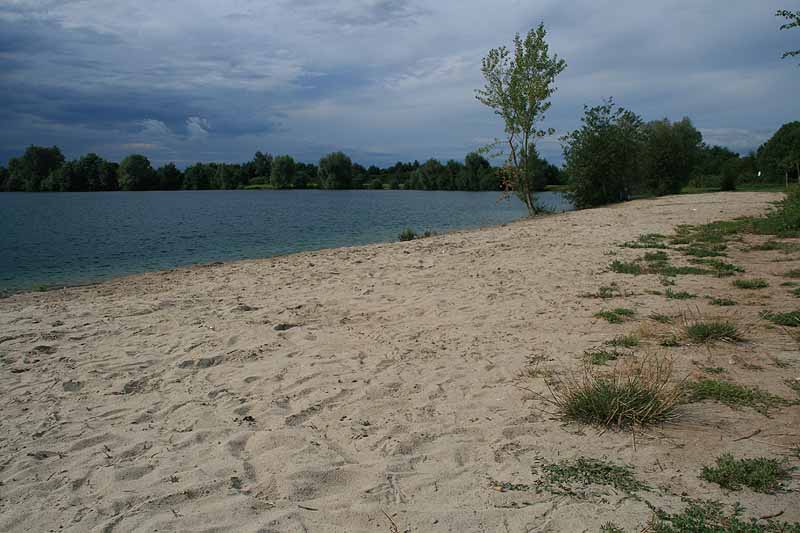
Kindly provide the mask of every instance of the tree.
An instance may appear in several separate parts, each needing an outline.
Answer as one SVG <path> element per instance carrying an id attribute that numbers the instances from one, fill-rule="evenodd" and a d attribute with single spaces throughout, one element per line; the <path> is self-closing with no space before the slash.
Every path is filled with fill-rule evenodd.
<path id="1" fill-rule="evenodd" d="M 182 188 L 183 184 L 183 175 L 174 163 L 170 162 L 162 166 L 157 170 L 158 186 L 159 190 L 178 190 Z"/>
<path id="2" fill-rule="evenodd" d="M 9 162 L 10 181 L 15 190 L 24 190 L 30 192 L 36 192 L 42 190 L 42 182 L 63 165 L 65 159 L 60 149 L 55 146 L 50 148 L 32 145 L 27 148 L 22 156 L 18 158 L 12 158 Z"/>
<path id="3" fill-rule="evenodd" d="M 137 154 L 126 156 L 119 165 L 119 184 L 121 190 L 130 191 L 148 190 L 153 188 L 156 183 L 156 176 L 154 171 L 148 158 L 143 155 Z"/>
<path id="4" fill-rule="evenodd" d="M 538 211 L 534 199 L 534 185 L 529 171 L 528 160 L 535 145 L 535 140 L 548 134 L 552 134 L 554 130 L 539 130 L 536 125 L 544 119 L 544 115 L 551 105 L 549 100 L 556 90 L 555 79 L 566 67 L 566 63 L 556 55 L 549 56 L 549 47 L 545 40 L 546 30 L 541 22 L 538 27 L 530 30 L 523 40 L 518 33 L 514 39 L 514 49 L 513 53 L 503 46 L 492 50 L 483 58 L 481 70 L 486 81 L 485 87 L 477 91 L 476 97 L 482 103 L 493 109 L 504 121 L 509 152 L 506 172 L 507 188 L 513 190 L 523 201 L 531 215 Z"/>
<path id="5" fill-rule="evenodd" d="M 800 29 L 800 11 L 794 12 L 786 10 L 777 10 L 776 16 L 784 18 L 788 21 L 780 26 L 780 30 L 784 30 L 796 28 Z M 792 57 L 800 55 L 800 49 L 796 50 L 788 51 L 783 54 L 782 58 Z"/>
<path id="6" fill-rule="evenodd" d="M 296 170 L 294 159 L 290 155 L 276 156 L 272 163 L 270 182 L 273 187 L 280 189 L 290 187 L 292 184 Z"/>
<path id="7" fill-rule="evenodd" d="M 774 182 L 793 179 L 800 180 L 800 121 L 796 121 L 785 124 L 765 143 L 759 148 L 756 155 L 758 167 L 769 180 Z"/>
<path id="8" fill-rule="evenodd" d="M 642 156 L 642 173 L 646 190 L 656 195 L 677 194 L 687 183 L 702 146 L 702 136 L 687 117 L 673 124 L 667 118 L 647 124 L 645 130 L 646 134 Z"/>
<path id="9" fill-rule="evenodd" d="M 638 162 L 644 140 L 644 125 L 642 119 L 634 113 L 614 104 L 613 99 L 609 99 L 604 104 L 591 108 L 585 106 L 585 110 L 581 128 L 562 137 L 565 163 L 565 172 L 572 180 L 573 188 L 572 197 L 577 208 L 586 208 L 624 200 L 629 198 L 638 176 Z"/>
<path id="10" fill-rule="evenodd" d="M 352 179 L 352 161 L 348 156 L 341 152 L 335 152 L 325 156 L 320 160 L 318 172 L 321 186 L 326 189 L 346 189 L 351 187 Z"/>

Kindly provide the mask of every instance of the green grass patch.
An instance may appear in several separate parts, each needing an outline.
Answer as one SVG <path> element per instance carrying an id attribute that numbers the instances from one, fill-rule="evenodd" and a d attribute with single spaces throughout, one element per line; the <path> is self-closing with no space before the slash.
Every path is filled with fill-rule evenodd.
<path id="1" fill-rule="evenodd" d="M 796 297 L 800 297 L 800 287 L 799 287 L 790 291 L 792 295 L 793 295 Z"/>
<path id="2" fill-rule="evenodd" d="M 601 318 L 606 320 L 610 323 L 621 323 L 635 315 L 635 311 L 627 308 L 616 308 L 612 310 L 602 310 L 594 315 L 595 318 Z"/>
<path id="3" fill-rule="evenodd" d="M 716 306 L 736 306 L 737 302 L 731 299 L 727 298 L 710 298 L 709 303 Z"/>
<path id="4" fill-rule="evenodd" d="M 636 241 L 632 241 L 626 242 L 621 245 L 622 247 L 640 249 L 644 248 L 659 249 L 666 249 L 667 245 L 663 241 L 667 238 L 663 235 L 655 233 L 643 234 L 638 237 Z"/>
<path id="5" fill-rule="evenodd" d="M 800 269 L 793 269 L 783 274 L 785 277 L 794 278 L 800 278 Z"/>
<path id="6" fill-rule="evenodd" d="M 676 335 L 672 335 L 664 339 L 660 342 L 660 346 L 665 347 L 676 347 L 680 346 L 680 340 Z"/>
<path id="7" fill-rule="evenodd" d="M 623 335 L 615 337 L 604 344 L 614 347 L 633 348 L 639 346 L 640 342 L 639 338 L 634 334 L 627 335 Z"/>
<path id="8" fill-rule="evenodd" d="M 800 244 L 792 242 L 786 242 L 773 240 L 769 240 L 762 244 L 751 246 L 747 251 L 780 251 L 786 254 L 792 254 L 790 253 L 800 252 Z"/>
<path id="9" fill-rule="evenodd" d="M 648 262 L 664 262 L 669 260 L 669 256 L 666 252 L 662 251 L 658 251 L 654 252 L 646 252 L 644 256 L 644 260 Z"/>
<path id="10" fill-rule="evenodd" d="M 675 321 L 673 316 L 660 313 L 652 313 L 648 318 L 657 322 L 664 324 L 671 324 Z"/>
<path id="11" fill-rule="evenodd" d="M 645 530 L 654 533 L 800 533 L 800 523 L 792 523 L 776 521 L 772 519 L 759 520 L 755 518 L 747 519 L 743 518 L 744 509 L 737 503 L 730 512 L 726 512 L 723 504 L 715 501 L 695 500 L 686 500 L 689 505 L 680 513 L 670 514 L 660 509 L 654 509 L 654 516 Z"/>
<path id="12" fill-rule="evenodd" d="M 742 340 L 736 325 L 728 321 L 697 321 L 692 323 L 686 324 L 685 331 L 687 338 L 696 343 L 711 343 L 721 341 L 734 342 Z"/>
<path id="13" fill-rule="evenodd" d="M 786 405 L 788 401 L 757 388 L 747 387 L 726 381 L 717 379 L 704 378 L 686 385 L 688 401 L 693 402 L 712 400 L 735 408 L 744 407 L 750 407 L 766 415 L 769 409 Z"/>
<path id="14" fill-rule="evenodd" d="M 701 264 L 709 266 L 713 269 L 716 276 L 721 277 L 729 276 L 746 271 L 740 266 L 717 259 L 692 259 L 691 262 L 695 264 Z"/>
<path id="15" fill-rule="evenodd" d="M 684 291 L 674 291 L 670 288 L 667 288 L 665 292 L 666 298 L 671 299 L 683 300 L 696 298 L 697 295 L 695 294 Z"/>
<path id="16" fill-rule="evenodd" d="M 676 266 L 668 264 L 663 264 L 653 273 L 657 273 L 663 276 L 672 277 L 680 275 L 709 275 L 714 273 L 710 270 L 689 266 Z"/>
<path id="17" fill-rule="evenodd" d="M 788 327 L 800 327 L 800 311 L 790 311 L 792 312 L 775 313 L 765 312 L 761 313 L 761 317 L 778 325 Z"/>
<path id="18" fill-rule="evenodd" d="M 675 417 L 675 411 L 683 396 L 681 385 L 671 383 L 672 367 L 667 359 L 645 358 L 628 368 L 621 369 L 617 366 L 612 373 L 599 373 L 591 367 L 586 368 L 581 378 L 561 381 L 549 384 L 553 402 L 565 418 L 587 424 L 620 429 L 656 424 L 668 421 Z"/>
<path id="19" fill-rule="evenodd" d="M 587 485 L 592 485 L 612 487 L 618 491 L 628 494 L 643 490 L 649 490 L 648 486 L 640 481 L 635 477 L 633 467 L 585 457 L 580 457 L 573 460 L 567 460 L 541 467 L 542 477 L 541 486 L 550 492 L 557 494 L 581 495 Z"/>
<path id="20" fill-rule="evenodd" d="M 771 494 L 777 492 L 785 490 L 783 482 L 791 477 L 790 472 L 780 461 L 764 457 L 749 459 L 736 459 L 730 454 L 725 454 L 716 459 L 716 466 L 704 466 L 700 477 L 709 482 L 714 483 L 727 490 L 738 491 L 744 486 L 756 492 Z"/>
<path id="21" fill-rule="evenodd" d="M 640 275 L 644 272 L 640 264 L 633 262 L 626 262 L 615 260 L 609 265 L 610 270 L 617 273 L 635 275 Z"/>
<path id="22" fill-rule="evenodd" d="M 769 283 L 765 279 L 761 278 L 751 278 L 749 279 L 737 279 L 732 282 L 733 286 L 742 289 L 752 290 L 761 289 L 769 287 Z"/>

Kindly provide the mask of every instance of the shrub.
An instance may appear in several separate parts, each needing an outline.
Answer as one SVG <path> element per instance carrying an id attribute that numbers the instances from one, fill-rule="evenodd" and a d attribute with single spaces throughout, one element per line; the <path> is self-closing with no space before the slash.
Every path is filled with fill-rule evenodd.
<path id="1" fill-rule="evenodd" d="M 413 240 L 417 238 L 417 234 L 416 233 L 413 229 L 409 228 L 405 228 L 399 235 L 399 240 L 402 241 L 409 241 Z"/>
<path id="2" fill-rule="evenodd" d="M 716 466 L 711 467 L 707 466 L 703 467 L 701 478 L 709 482 L 714 483 L 727 490 L 740 490 L 743 485 L 756 492 L 765 493 L 773 493 L 784 488 L 782 482 L 791 477 L 788 469 L 779 460 L 766 458 L 742 459 L 737 460 L 730 454 L 725 454 L 716 459 Z"/>
<path id="3" fill-rule="evenodd" d="M 601 374 L 589 367 L 585 368 L 581 377 L 549 384 L 552 398 L 548 400 L 555 405 L 565 418 L 588 424 L 623 429 L 662 423 L 673 419 L 676 415 L 676 408 L 683 394 L 681 385 L 672 383 L 672 366 L 670 360 L 651 358 L 643 359 L 624 368 L 615 368 L 611 374 Z"/>

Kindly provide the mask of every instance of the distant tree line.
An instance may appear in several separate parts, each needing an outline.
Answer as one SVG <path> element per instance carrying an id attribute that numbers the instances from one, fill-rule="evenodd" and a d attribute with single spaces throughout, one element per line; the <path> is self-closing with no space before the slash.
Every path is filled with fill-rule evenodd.
<path id="1" fill-rule="evenodd" d="M 705 144 L 700 133 L 688 118 L 675 122 L 665 119 L 648 122 L 632 111 L 619 107 L 610 99 L 601 105 L 585 109 L 581 127 L 562 137 L 565 165 L 563 170 L 577 208 L 590 207 L 625 200 L 638 195 L 653 195 L 676 194 L 688 185 L 699 187 L 718 187 L 732 191 L 740 181 L 778 183 L 800 180 L 800 122 L 787 123 L 756 151 L 743 157 L 727 148 Z"/>
<path id="2" fill-rule="evenodd" d="M 117 164 L 92 153 L 68 162 L 58 147 L 29 146 L 21 156 L 9 159 L 7 168 L 0 166 L 0 188 L 4 191 L 112 191 L 240 189 L 272 188 L 277 189 L 302 189 L 309 188 L 332 189 L 396 189 L 490 191 L 500 191 L 502 179 L 497 168 L 493 167 L 487 159 L 477 152 L 469 153 L 463 162 L 452 160 L 443 163 L 433 158 L 425 162 L 397 163 L 385 169 L 370 165 L 367 169 L 340 151 L 323 156 L 316 165 L 297 161 L 289 155 L 276 156 L 258 151 L 250 161 L 241 164 L 219 163 L 196 163 L 181 170 L 172 162 L 154 169 L 148 158 L 140 154 L 129 155 Z M 538 177 L 537 185 L 541 188 L 561 183 L 559 169 L 537 155 L 531 159 L 530 166 Z"/>

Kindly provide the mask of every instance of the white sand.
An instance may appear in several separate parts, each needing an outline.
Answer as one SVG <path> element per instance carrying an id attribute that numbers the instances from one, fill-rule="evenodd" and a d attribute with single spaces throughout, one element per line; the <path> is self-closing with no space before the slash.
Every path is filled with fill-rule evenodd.
<path id="1" fill-rule="evenodd" d="M 800 354 L 795 340 L 757 317 L 761 309 L 795 310 L 800 304 L 781 284 L 780 272 L 800 267 L 799 257 L 773 252 L 732 252 L 730 259 L 771 282 L 770 289 L 744 293 L 722 277 L 680 276 L 674 289 L 736 298 L 742 305 L 728 309 L 709 306 L 705 298 L 680 302 L 644 292 L 663 289 L 656 276 L 627 276 L 606 272 L 610 260 L 640 257 L 644 252 L 614 245 L 649 232 L 670 233 L 675 225 L 761 213 L 780 195 L 761 193 L 721 193 L 646 200 L 416 241 L 340 249 L 132 276 L 93 286 L 18 295 L 0 301 L 0 531 L 393 531 L 386 511 L 401 531 L 593 531 L 610 519 L 637 532 L 652 515 L 646 503 L 604 487 L 586 498 L 531 491 L 499 491 L 495 482 L 534 483 L 539 465 L 585 455 L 633 465 L 639 478 L 654 488 L 639 497 L 667 509 L 681 509 L 680 494 L 743 503 L 755 517 L 783 511 L 782 520 L 800 521 L 798 494 L 727 493 L 697 478 L 702 467 L 727 450 L 739 456 L 782 457 L 800 442 L 800 408 L 795 405 L 764 415 L 708 402 L 686 406 L 678 423 L 637 435 L 635 446 L 630 433 L 607 432 L 563 421 L 539 410 L 520 385 L 545 392 L 543 381 L 518 379 L 531 357 L 545 357 L 547 366 L 561 372 L 577 368 L 583 351 L 619 334 L 651 327 L 649 313 L 689 311 L 729 315 L 746 326 L 750 344 L 672 348 L 679 376 L 701 376 L 701 367 L 726 367 L 726 379 L 761 387 L 786 398 L 795 397 L 783 380 L 800 376 Z M 592 317 L 596 311 L 623 305 L 637 310 L 639 321 L 614 326 Z M 609 301 L 579 297 L 614 281 L 631 294 Z M 638 353 L 668 351 L 649 339 Z M 294 326 L 277 332 L 275 324 Z"/>

